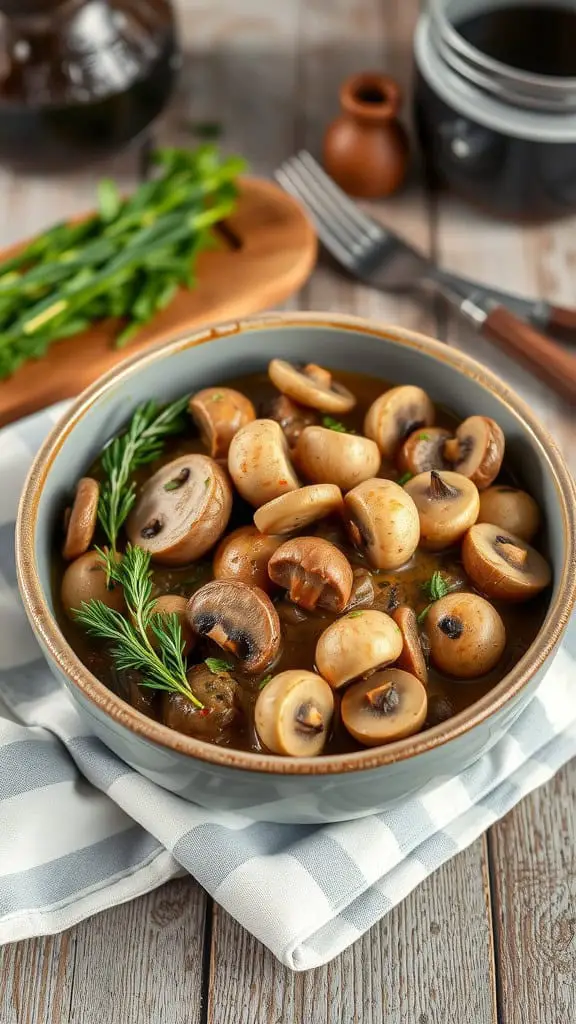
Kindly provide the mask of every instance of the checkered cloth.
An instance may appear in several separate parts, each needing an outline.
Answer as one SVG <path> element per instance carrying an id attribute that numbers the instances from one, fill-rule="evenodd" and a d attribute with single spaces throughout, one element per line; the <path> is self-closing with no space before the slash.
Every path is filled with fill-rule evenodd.
<path id="1" fill-rule="evenodd" d="M 330 960 L 358 938 L 440 865 L 463 849 L 533 789 L 549 780 L 576 752 L 575 621 L 536 696 L 505 737 L 490 752 L 460 776 L 419 793 L 394 810 L 351 822 L 326 826 L 261 824 L 236 814 L 207 811 L 165 791 L 133 771 L 90 734 L 64 690 L 54 680 L 31 633 L 17 594 L 13 546 L 14 521 L 18 498 L 31 458 L 63 407 L 59 406 L 2 431 L 0 442 L 0 943 L 60 931 L 95 913 L 148 891 L 185 870 L 194 876 L 222 906 L 294 971 L 316 967 Z"/>

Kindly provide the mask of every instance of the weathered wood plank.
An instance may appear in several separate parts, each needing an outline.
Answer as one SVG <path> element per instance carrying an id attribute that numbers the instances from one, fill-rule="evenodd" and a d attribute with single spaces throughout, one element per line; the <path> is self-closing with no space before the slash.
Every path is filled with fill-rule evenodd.
<path id="1" fill-rule="evenodd" d="M 61 935 L 16 943 L 0 948 L 0 1021 L 4 1024 L 68 1024 L 75 951 L 74 938 L 68 933 Z"/>

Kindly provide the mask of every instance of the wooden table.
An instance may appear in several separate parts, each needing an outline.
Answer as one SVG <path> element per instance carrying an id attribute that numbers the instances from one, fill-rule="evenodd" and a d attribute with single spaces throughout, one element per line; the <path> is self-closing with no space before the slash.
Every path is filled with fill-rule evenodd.
<path id="1" fill-rule="evenodd" d="M 325 968 L 297 976 L 287 971 L 188 878 L 172 882 L 156 892 L 83 923 L 63 935 L 21 943 L 0 951 L 0 1023 L 8 1024 L 325 1024 L 575 1024 L 576 1008 L 576 766 L 571 765 L 425 883 L 352 948 Z M 157 133 L 161 140 L 193 144 L 190 122 L 223 121 L 225 147 L 246 153 L 256 172 L 269 173 L 278 162 L 303 145 L 317 152 L 324 126 L 335 111 L 337 87 L 344 74 L 364 68 L 379 67 L 409 82 L 411 38 L 418 0 L 242 0 L 187 0 L 181 12 L 188 57 L 179 100 Z M 489 282 L 576 305 L 576 220 L 525 230 L 488 221 L 449 197 L 430 196 L 413 180 L 400 196 L 376 206 L 376 214 L 449 267 Z M 550 391 L 452 318 L 446 310 L 375 292 L 342 278 L 324 260 L 291 308 L 346 311 L 423 330 L 471 353 L 509 381 L 528 400 L 572 459 L 575 436 L 573 413 Z M 21 178 L 0 170 L 0 220 L 3 244 L 29 234 L 58 217 L 90 206 L 99 169 L 62 178 Z M 138 175 L 139 153 L 131 153 L 105 167 L 129 187 Z"/>

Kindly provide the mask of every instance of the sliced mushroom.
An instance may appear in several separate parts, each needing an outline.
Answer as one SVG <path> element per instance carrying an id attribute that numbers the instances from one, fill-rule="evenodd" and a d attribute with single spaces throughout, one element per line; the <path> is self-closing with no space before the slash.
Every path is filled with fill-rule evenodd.
<path id="1" fill-rule="evenodd" d="M 364 437 L 319 426 L 312 426 L 304 429 L 297 443 L 294 455 L 297 466 L 307 478 L 318 483 L 333 483 L 345 491 L 374 476 L 379 472 L 381 461 L 379 449 L 374 442 Z"/>
<path id="2" fill-rule="evenodd" d="M 504 652 L 506 641 L 506 633 L 503 621 L 494 607 L 482 597 L 468 593 L 452 593 L 433 603 L 426 617 L 426 631 L 429 641 L 431 659 L 439 670 L 456 678 L 465 679 L 475 678 L 485 674 L 495 667 Z"/>
<path id="3" fill-rule="evenodd" d="M 452 465 L 455 471 L 472 480 L 480 491 L 487 488 L 497 476 L 503 460 L 505 447 L 505 436 L 498 424 L 491 418 L 482 416 L 471 416 L 460 424 L 453 439 L 447 441 L 444 446 L 444 456 Z"/>
<path id="4" fill-rule="evenodd" d="M 552 577 L 551 569 L 546 560 L 523 539 L 490 523 L 481 523 L 472 527 L 465 536 L 462 547 L 462 558 L 466 572 L 478 589 L 489 597 L 518 601 L 530 599 L 548 586 Z"/>
<path id="5" fill-rule="evenodd" d="M 187 619 L 196 635 L 209 637 L 224 650 L 232 652 L 238 659 L 246 672 L 256 674 L 268 666 L 275 658 L 279 651 L 281 635 L 279 618 L 270 599 L 260 588 L 235 580 L 213 580 L 201 588 L 190 598 L 187 608 Z"/>
<path id="6" fill-rule="evenodd" d="M 537 504 L 531 496 L 522 490 L 507 486 L 492 486 L 480 494 L 480 511 L 478 522 L 485 522 L 493 524 L 504 530 L 508 530 L 529 543 L 537 532 L 540 526 L 541 520 L 540 512 Z"/>
<path id="7" fill-rule="evenodd" d="M 371 747 L 389 743 L 415 734 L 423 727 L 427 710 L 427 695 L 422 683 L 411 673 L 398 669 L 386 669 L 351 686 L 342 697 L 341 714 L 343 723 L 349 733 L 362 745 Z"/>
<path id="8" fill-rule="evenodd" d="M 399 668 L 414 675 L 426 687 L 429 677 L 420 639 L 416 614 L 413 609 L 407 606 L 400 606 L 392 612 L 392 617 L 401 630 L 403 642 L 403 648 L 397 662 Z"/>
<path id="9" fill-rule="evenodd" d="M 363 482 L 347 493 L 344 499 L 348 532 L 353 543 L 366 554 L 371 564 L 376 568 L 391 570 L 399 568 L 411 558 L 419 542 L 420 530 L 418 511 L 410 495 L 399 484 L 387 479 L 374 478 Z"/>
<path id="10" fill-rule="evenodd" d="M 402 652 L 403 641 L 400 629 L 390 616 L 377 610 L 368 609 L 353 611 L 332 623 L 319 637 L 316 648 L 315 660 L 319 673 L 336 689 L 359 677 L 366 676 L 396 661 Z"/>
<path id="11" fill-rule="evenodd" d="M 202 440 L 207 447 L 212 458 L 221 459 L 227 456 L 231 440 L 240 428 L 256 419 L 256 413 L 252 402 L 245 396 L 236 390 L 224 387 L 218 388 L 211 387 L 201 390 L 190 399 L 189 410 L 200 432 Z"/>
<path id="12" fill-rule="evenodd" d="M 300 669 L 283 672 L 272 678 L 260 692 L 255 707 L 255 726 L 262 743 L 274 753 L 297 757 L 315 756 L 321 753 L 328 737 L 334 708 L 333 692 L 323 678 L 312 672 Z"/>
<path id="13" fill-rule="evenodd" d="M 443 451 L 445 444 L 452 436 L 448 430 L 440 427 L 427 427 L 415 430 L 404 441 L 396 457 L 396 462 L 398 469 L 401 474 L 409 473 L 413 476 L 433 469 L 438 470 L 447 470 L 451 468 L 450 463 L 444 458 Z"/>
<path id="14" fill-rule="evenodd" d="M 356 399 L 352 393 L 333 379 L 330 372 L 313 364 L 308 364 L 301 369 L 282 359 L 272 359 L 268 368 L 270 379 L 277 389 L 300 404 L 327 413 L 343 414 L 348 412 L 356 405 Z"/>
<path id="15" fill-rule="evenodd" d="M 175 614 L 178 619 L 180 624 L 183 644 L 183 654 L 186 655 L 190 652 L 195 642 L 195 637 L 187 620 L 186 615 L 187 599 L 178 595 L 169 594 L 161 596 L 155 600 L 152 612 L 155 615 L 165 616 Z M 148 630 L 148 636 L 152 646 L 157 646 L 157 638 L 151 625 Z"/>
<path id="16" fill-rule="evenodd" d="M 225 530 L 232 509 L 232 492 L 227 475 L 213 459 L 201 454 L 190 454 L 181 457 L 163 466 L 144 483 L 126 525 L 126 532 L 131 543 L 148 551 L 154 561 L 168 565 L 182 565 L 201 557 L 215 544 Z"/>
<path id="17" fill-rule="evenodd" d="M 66 534 L 62 553 L 65 560 L 69 561 L 77 558 L 88 550 L 92 542 L 96 528 L 100 487 L 97 481 L 89 477 L 83 477 L 78 483 L 72 507 L 66 510 L 66 516 L 65 520 Z"/>
<path id="18" fill-rule="evenodd" d="M 105 566 L 99 552 L 91 549 L 69 564 L 64 573 L 61 586 L 61 599 L 64 610 L 70 618 L 74 618 L 73 611 L 80 608 L 81 604 L 93 600 L 99 600 L 109 607 L 119 612 L 125 612 L 125 602 L 123 588 L 118 584 L 112 581 L 107 585 Z"/>
<path id="19" fill-rule="evenodd" d="M 470 527 L 476 522 L 479 511 L 479 495 L 476 486 L 472 481 L 458 473 L 448 471 L 441 473 L 434 470 L 418 475 L 405 484 L 405 490 L 413 500 L 418 512 L 420 524 L 420 545 L 424 550 L 437 551 L 442 550 L 456 544 Z"/>
<path id="20" fill-rule="evenodd" d="M 280 496 L 260 507 L 254 515 L 254 522 L 260 533 L 282 535 L 292 533 L 304 528 L 314 522 L 342 509 L 343 503 L 340 488 L 331 484 L 313 484 Z"/>
<path id="21" fill-rule="evenodd" d="M 213 743 L 227 742 L 231 728 L 238 715 L 238 684 L 227 671 L 212 672 L 204 663 L 193 667 L 188 673 L 187 678 L 192 693 L 202 705 L 201 709 L 184 695 L 168 693 L 163 693 L 163 721 L 165 725 L 179 732 Z"/>
<path id="22" fill-rule="evenodd" d="M 367 569 L 361 568 L 357 568 L 353 570 L 353 581 L 351 595 L 344 610 L 346 613 L 358 609 L 371 607 L 374 603 L 376 595 L 374 584 L 371 573 Z"/>
<path id="23" fill-rule="evenodd" d="M 216 579 L 230 579 L 254 585 L 267 592 L 272 590 L 273 586 L 268 574 L 268 563 L 271 556 L 282 542 L 281 538 L 263 535 L 255 526 L 244 526 L 230 533 L 222 539 L 215 552 L 213 562 L 213 574 Z"/>
<path id="24" fill-rule="evenodd" d="M 364 423 L 364 432 L 367 437 L 375 441 L 384 457 L 390 459 L 394 458 L 402 441 L 418 428 L 433 425 L 435 417 L 434 406 L 425 391 L 419 387 L 408 385 L 393 388 L 381 395 L 368 409 Z"/>
<path id="25" fill-rule="evenodd" d="M 316 424 L 318 420 L 318 413 L 294 402 L 286 395 L 280 394 L 268 405 L 266 413 L 267 417 L 279 423 L 286 437 L 289 447 L 293 448 L 304 428 Z"/>
<path id="26" fill-rule="evenodd" d="M 256 508 L 285 493 L 295 490 L 299 487 L 299 482 L 290 462 L 287 441 L 279 424 L 273 420 L 259 419 L 240 429 L 235 435 L 230 445 L 228 460 L 229 471 L 236 487 L 242 497 Z"/>
<path id="27" fill-rule="evenodd" d="M 272 556 L 268 564 L 268 571 L 271 579 L 280 586 L 289 591 L 290 600 L 309 611 L 317 607 L 326 608 L 334 612 L 341 612 L 350 598 L 353 580 L 352 568 L 344 554 L 330 542 L 317 537 L 299 537 L 287 541 L 280 546 Z"/>

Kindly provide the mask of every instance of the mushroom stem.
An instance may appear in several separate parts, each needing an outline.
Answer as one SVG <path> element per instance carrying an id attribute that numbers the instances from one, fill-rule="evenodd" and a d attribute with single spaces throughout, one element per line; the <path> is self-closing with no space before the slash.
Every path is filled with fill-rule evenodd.
<path id="1" fill-rule="evenodd" d="M 324 387 L 330 388 L 332 383 L 332 375 L 330 372 L 316 364 L 307 364 L 304 368 L 303 372 L 315 382 Z"/>
<path id="2" fill-rule="evenodd" d="M 435 500 L 437 500 L 456 497 L 458 492 L 444 481 L 439 473 L 435 470 L 431 470 L 431 476 L 429 490 L 430 497 Z"/>
<path id="3" fill-rule="evenodd" d="M 304 729 L 317 733 L 323 731 L 324 726 L 322 716 L 318 709 L 310 703 L 306 703 L 300 707 L 295 717 L 296 722 Z"/>
<path id="4" fill-rule="evenodd" d="M 383 684 L 367 692 L 365 696 L 365 700 L 372 708 L 380 713 L 387 714 L 392 712 L 399 705 L 399 696 L 397 690 L 392 682 L 384 682 Z"/>
<path id="5" fill-rule="evenodd" d="M 301 575 L 297 572 L 293 575 L 289 592 L 290 598 L 293 602 L 306 609 L 311 610 L 315 609 L 322 594 L 324 587 L 323 582 L 312 582 L 312 580 L 306 578 L 305 574 Z"/>
<path id="6" fill-rule="evenodd" d="M 231 639 L 223 628 L 221 624 L 217 623 L 205 634 L 221 647 L 226 650 L 230 650 L 234 654 L 238 653 L 239 646 L 237 642 Z"/>
<path id="7" fill-rule="evenodd" d="M 496 545 L 498 546 L 499 554 L 510 564 L 514 567 L 520 569 L 525 565 L 528 555 L 527 550 L 519 547 L 513 543 L 510 539 L 499 535 L 496 539 Z"/>
<path id="8" fill-rule="evenodd" d="M 460 441 L 456 438 L 453 438 L 446 440 L 443 450 L 444 457 L 450 462 L 455 463 L 459 460 L 460 454 Z"/>

